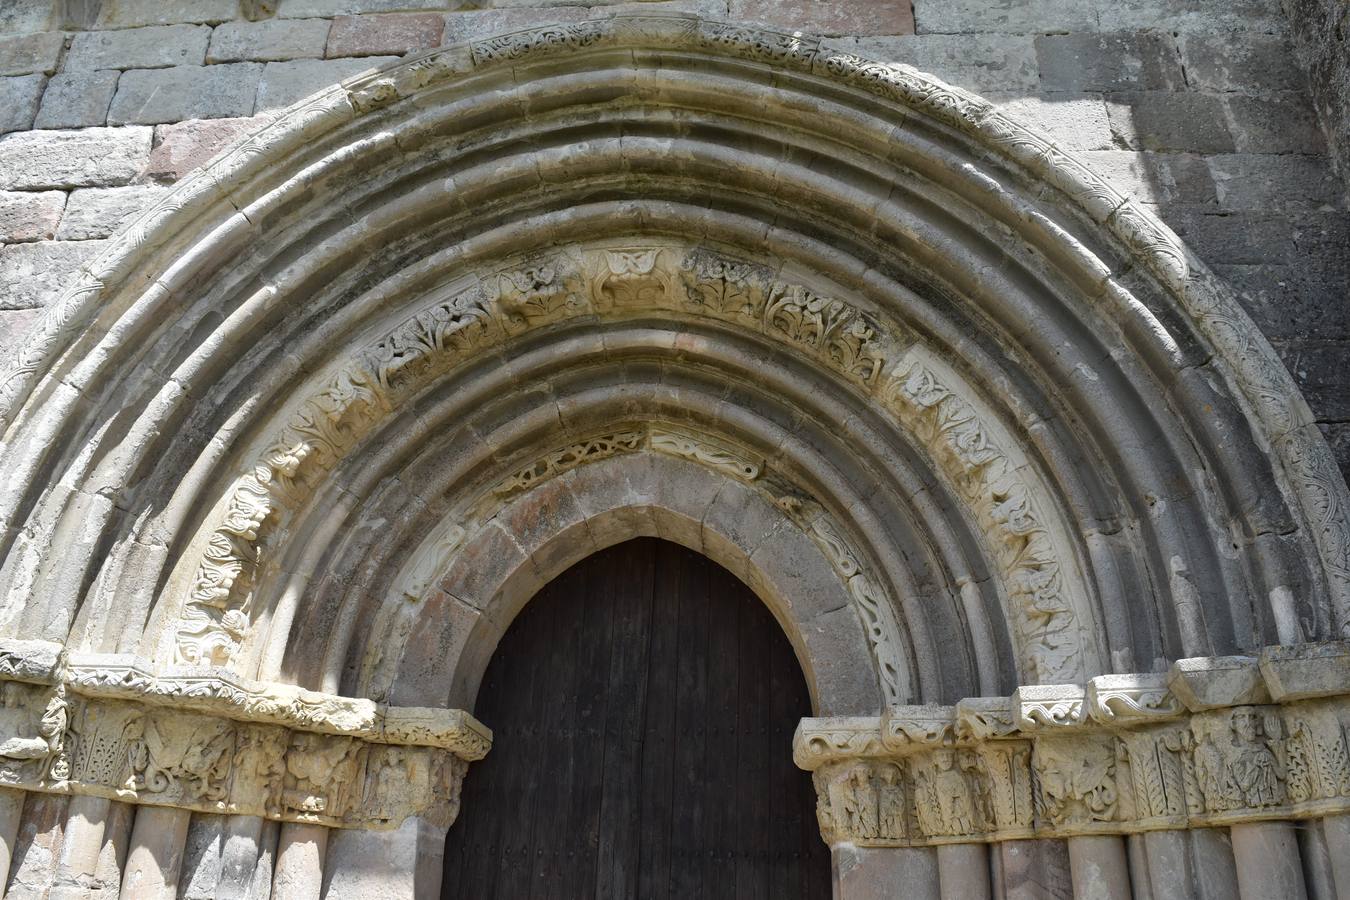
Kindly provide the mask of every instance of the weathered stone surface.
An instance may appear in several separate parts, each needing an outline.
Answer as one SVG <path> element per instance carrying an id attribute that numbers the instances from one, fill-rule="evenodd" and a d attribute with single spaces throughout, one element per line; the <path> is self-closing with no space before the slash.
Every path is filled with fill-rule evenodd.
<path id="1" fill-rule="evenodd" d="M 19 75 L 43 72 L 50 73 L 56 70 L 64 41 L 64 34 L 57 32 L 47 32 L 39 34 L 0 36 L 0 76 Z"/>
<path id="2" fill-rule="evenodd" d="M 34 189 L 60 187 L 111 186 L 129 183 L 146 165 L 153 131 L 145 126 L 124 128 L 94 128 L 77 131 L 34 131 L 0 137 L 0 189 Z"/>
<path id="3" fill-rule="evenodd" d="M 812 0 L 729 0 L 728 19 L 738 22 L 757 22 L 776 27 L 828 35 L 890 35 L 913 34 L 915 30 L 913 11 L 909 3 L 884 0 L 860 0 L 848 3 L 819 3 Z"/>
<path id="4" fill-rule="evenodd" d="M 331 17 L 342 15 L 430 10 L 442 10 L 478 4 L 459 3 L 454 0 L 280 0 L 277 4 L 277 15 L 284 18 Z"/>
<path id="5" fill-rule="evenodd" d="M 1314 337 L 1310 340 L 1274 341 L 1275 347 L 1307 400 L 1320 417 L 1335 421 L 1350 420 L 1350 392 L 1344 388 L 1344 373 L 1350 370 L 1350 343 L 1330 343 Z"/>
<path id="6" fill-rule="evenodd" d="M 1260 655 L 1260 669 L 1275 702 L 1285 702 L 1350 693 L 1350 642 L 1326 642 L 1318 644 L 1265 647 Z"/>
<path id="7" fill-rule="evenodd" d="M 97 26 L 101 28 L 124 28 L 181 23 L 213 23 L 229 21 L 239 14 L 239 0 L 104 0 L 100 5 Z"/>
<path id="8" fill-rule="evenodd" d="M 1045 91 L 1102 91 L 1177 90 L 1184 87 L 1185 81 L 1175 48 L 1169 36 L 1158 32 L 1116 32 L 1092 34 L 1043 35 L 1035 38 L 1036 55 L 1040 70 L 1041 89 Z"/>
<path id="9" fill-rule="evenodd" d="M 41 74 L 28 75 L 0 78 L 0 134 L 25 130 L 33 126 L 43 88 L 47 77 Z"/>
<path id="10" fill-rule="evenodd" d="M 256 109 L 260 113 L 285 107 L 324 88 L 328 87 L 354 75 L 380 66 L 398 59 L 399 57 L 386 56 L 349 59 L 319 60 L 302 60 L 290 62 L 267 63 L 258 88 Z"/>
<path id="11" fill-rule="evenodd" d="M 168 188 L 155 185 L 132 185 L 120 187 L 79 189 L 71 192 L 56 236 L 58 240 L 86 240 L 108 237 L 167 192 Z"/>
<path id="12" fill-rule="evenodd" d="M 1307 86 L 1306 76 L 1298 65 L 1288 38 L 1282 35 L 1267 35 L 1244 30 L 1236 32 L 1221 32 L 1210 34 L 1183 34 L 1177 39 L 1188 85 L 1198 90 L 1261 93 L 1273 91 L 1305 91 Z"/>
<path id="13" fill-rule="evenodd" d="M 64 65 L 65 71 L 86 71 L 102 69 L 136 69 L 202 64 L 211 32 L 209 26 L 175 25 L 120 30 L 78 33 L 74 37 Z"/>
<path id="14" fill-rule="evenodd" d="M 37 308 L 13 310 L 0 310 L 0 359 L 13 359 L 25 342 L 30 331 L 42 314 L 42 310 Z"/>
<path id="15" fill-rule="evenodd" d="M 167 182 L 176 181 L 192 170 L 203 165 L 230 143 L 247 132 L 262 126 L 270 117 L 253 117 L 194 120 L 158 126 L 155 130 L 153 145 L 145 171 L 145 179 Z"/>
<path id="16" fill-rule="evenodd" d="M 1036 57 L 1030 36 L 997 34 L 981 35 L 957 35 L 935 34 L 866 38 L 858 40 L 859 53 L 880 61 L 908 64 L 954 85 L 979 93 L 995 90 L 1034 92 L 1038 83 Z"/>
<path id="17" fill-rule="evenodd" d="M 206 58 L 207 63 L 245 61 L 282 61 L 300 58 L 322 58 L 331 25 L 326 19 L 310 20 L 266 20 L 258 22 L 235 22 L 222 24 L 214 29 Z"/>
<path id="18" fill-rule="evenodd" d="M 108 110 L 115 92 L 120 73 L 116 71 L 93 71 L 91 72 L 63 73 L 52 77 L 46 87 L 34 127 L 41 129 L 59 129 L 98 126 L 106 123 Z"/>
<path id="19" fill-rule="evenodd" d="M 1231 152 L 1238 148 L 1228 128 L 1223 103 L 1217 96 L 1182 92 L 1149 91 L 1113 93 L 1107 96 L 1107 109 L 1113 133 L 1120 144 L 1138 150 L 1211 152 Z"/>
<path id="20" fill-rule="evenodd" d="M 1343 176 L 1350 184 L 1350 54 L 1345 53 L 1346 25 L 1344 4 L 1334 0 L 1284 0 L 1283 7 L 1288 14 L 1294 43 L 1301 66 L 1308 75 L 1311 93 L 1320 118 L 1328 134 L 1332 153 Z"/>
<path id="21" fill-rule="evenodd" d="M 1084 160 L 1118 189 L 1129 193 L 1145 203 L 1170 206 L 1176 204 L 1198 206 L 1218 204 L 1212 172 L 1206 167 L 1206 158 L 1190 154 L 1155 153 L 1113 150 L 1094 150 L 1083 153 Z"/>
<path id="22" fill-rule="evenodd" d="M 1071 32 L 1089 32 L 1097 30 L 1097 15 L 1092 0 L 948 0 L 921 2 L 915 4 L 916 31 L 920 34 L 943 33 L 1010 32 L 1015 33 Z"/>
<path id="23" fill-rule="evenodd" d="M 251 114 L 263 67 L 261 63 L 234 63 L 214 66 L 183 66 L 164 69 L 127 71 L 122 74 L 108 116 L 109 124 L 153 124 L 179 122 L 187 119 L 247 116 Z"/>
<path id="24" fill-rule="evenodd" d="M 368 16 L 342 16 L 333 20 L 325 55 L 330 58 L 388 55 L 399 55 L 417 50 L 434 48 L 440 44 L 446 21 L 441 14 L 422 14 L 392 14 Z"/>
<path id="25" fill-rule="evenodd" d="M 1218 203 L 1221 208 L 1235 210 L 1266 210 L 1290 207 L 1320 206 L 1342 208 L 1346 206 L 1345 190 L 1325 157 L 1294 154 L 1224 154 L 1207 157 L 1206 162 L 1212 177 Z"/>
<path id="26" fill-rule="evenodd" d="M 67 196 L 61 191 L 15 192 L 0 192 L 0 243 L 12 243 L 53 239 Z"/>
<path id="27" fill-rule="evenodd" d="M 589 17 L 589 11 L 583 7 L 571 6 L 545 7 L 535 8 L 518 8 L 473 10 L 451 13 L 446 16 L 442 44 L 452 44 L 537 26 L 582 21 Z"/>
<path id="28" fill-rule="evenodd" d="M 1278 3 L 1270 3 L 1264 0 L 1138 0 L 1091 0 L 1100 28 L 1105 31 L 1143 29 L 1189 33 L 1258 33 L 1275 34 L 1284 31 L 1287 25 Z"/>
<path id="29" fill-rule="evenodd" d="M 0 35 L 25 34 L 45 31 L 52 27 L 56 27 L 53 22 L 53 4 L 48 0 L 8 0 L 0 5 Z"/>
<path id="30" fill-rule="evenodd" d="M 1301 153 L 1322 154 L 1326 152 L 1325 136 L 1305 95 L 1295 92 L 1284 92 L 1280 94 L 1261 97 L 1236 95 L 1227 95 L 1224 100 L 1229 128 L 1238 151 L 1250 153 Z"/>
<path id="31" fill-rule="evenodd" d="M 1181 659 L 1173 664 L 1168 676 L 1168 687 L 1190 710 L 1196 712 L 1228 706 L 1267 703 L 1271 701 L 1255 657 L 1225 657 Z"/>
<path id="32" fill-rule="evenodd" d="M 103 241 L 87 241 L 67 242 L 44 241 L 35 243 L 15 244 L 0 247 L 0 309 L 19 309 L 43 307 L 56 298 L 73 277 L 78 267 L 94 256 L 103 246 Z"/>
<path id="33" fill-rule="evenodd" d="M 1104 100 L 1100 94 L 1082 93 L 1025 94 L 988 91 L 983 96 L 997 104 L 1001 111 L 1018 123 L 1047 135 L 1063 148 L 1076 151 L 1108 149 L 1115 145 Z"/>

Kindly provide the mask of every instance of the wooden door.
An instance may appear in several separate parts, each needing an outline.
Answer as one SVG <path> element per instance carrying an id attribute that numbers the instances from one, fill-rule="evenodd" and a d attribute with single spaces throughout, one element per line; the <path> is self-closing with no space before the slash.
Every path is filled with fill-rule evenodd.
<path id="1" fill-rule="evenodd" d="M 494 749 L 467 775 L 461 816 L 448 835 L 442 897 L 468 900 L 542 898 L 829 898 L 830 857 L 816 827 L 811 779 L 791 761 L 791 739 L 798 719 L 811 713 L 804 679 L 788 642 L 766 607 L 734 576 L 695 552 L 657 539 L 637 539 L 596 554 L 564 573 L 530 602 L 507 631 L 487 669 L 474 713 L 495 732 Z"/>

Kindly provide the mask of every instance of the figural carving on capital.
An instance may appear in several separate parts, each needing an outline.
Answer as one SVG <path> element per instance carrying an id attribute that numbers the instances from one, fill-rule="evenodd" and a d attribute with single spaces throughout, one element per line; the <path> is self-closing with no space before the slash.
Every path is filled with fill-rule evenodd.
<path id="1" fill-rule="evenodd" d="M 35 791 L 80 794 L 215 813 L 232 813 L 342 827 L 395 827 L 409 816 L 424 815 L 447 824 L 457 808 L 459 787 L 469 762 L 485 756 L 492 734 L 463 711 L 386 707 L 364 700 L 323 695 L 290 686 L 247 682 L 224 673 L 154 674 L 145 661 L 116 655 L 66 654 L 55 645 L 17 641 L 0 643 L 0 658 L 10 661 L 0 672 L 0 785 Z M 48 664 L 54 655 L 63 661 L 53 672 Z M 31 681 L 13 680 L 16 670 Z"/>
<path id="2" fill-rule="evenodd" d="M 1350 810 L 1350 690 L 1280 703 L 1250 703 L 1251 685 L 1229 676 L 1235 664 L 1220 657 L 1207 667 L 1203 659 L 1180 661 L 1169 674 L 1214 672 L 1203 702 L 1190 709 L 1167 689 L 1168 676 L 1161 673 L 1099 676 L 1085 685 L 1026 685 L 1009 698 L 969 698 L 952 707 L 894 707 L 877 719 L 803 719 L 794 744 L 797 764 L 816 773 L 822 832 L 828 840 L 879 846 L 923 846 L 961 839 L 987 841 L 1083 834 L 1133 834 L 1152 830 L 1212 827 L 1241 822 L 1311 818 Z M 856 794 L 869 782 L 853 776 L 861 763 L 871 772 L 889 764 L 899 770 L 898 782 L 908 786 L 913 806 L 905 815 L 911 826 L 902 838 L 856 828 L 858 801 L 840 792 L 844 783 Z M 1293 666 L 1328 656 L 1350 658 L 1338 648 L 1323 644 L 1268 648 L 1268 654 Z"/>

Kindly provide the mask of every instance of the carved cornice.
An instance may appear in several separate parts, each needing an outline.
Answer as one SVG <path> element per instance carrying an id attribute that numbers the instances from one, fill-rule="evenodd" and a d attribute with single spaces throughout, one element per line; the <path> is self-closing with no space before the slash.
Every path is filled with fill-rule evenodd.
<path id="1" fill-rule="evenodd" d="M 406 817 L 418 814 L 448 825 L 457 811 L 459 788 L 469 762 L 483 758 L 491 747 L 492 733 L 463 710 L 399 707 L 245 679 L 224 671 L 153 671 L 146 661 L 127 655 L 64 653 L 61 645 L 32 641 L 0 641 L 0 785 L 47 792 L 85 794 L 132 802 L 345 827 L 396 828 Z"/>
<path id="2" fill-rule="evenodd" d="M 814 773 L 820 826 L 826 841 L 879 846 L 906 846 L 1219 826 L 1238 822 L 1312 817 L 1350 811 L 1350 642 L 1268 647 L 1260 656 L 1181 660 L 1166 674 L 1098 676 L 1084 685 L 1041 685 L 1020 688 L 1009 698 L 976 698 L 951 706 L 896 707 L 877 718 L 803 719 L 793 742 L 796 764 Z"/>

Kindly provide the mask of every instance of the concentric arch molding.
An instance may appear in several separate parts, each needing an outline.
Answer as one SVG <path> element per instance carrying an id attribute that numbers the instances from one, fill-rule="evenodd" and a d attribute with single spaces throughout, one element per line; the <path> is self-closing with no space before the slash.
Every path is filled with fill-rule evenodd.
<path id="1" fill-rule="evenodd" d="M 1010 432 L 959 375 L 916 344 L 914 337 L 880 313 L 775 277 L 767 268 L 701 247 L 648 242 L 595 248 L 574 246 L 478 277 L 473 284 L 442 296 L 358 352 L 293 409 L 286 426 L 224 499 L 199 550 L 176 638 L 178 663 L 227 665 L 247 634 L 254 614 L 253 570 L 271 534 L 284 531 L 289 517 L 333 468 L 391 411 L 431 380 L 508 340 L 576 317 L 615 320 L 648 314 L 706 319 L 763 336 L 791 352 L 804 354 L 877 402 L 923 444 L 978 524 L 1003 586 L 1008 616 L 1028 678 L 1050 681 L 1079 677 L 1100 667 L 1088 591 L 1069 532 L 1047 512 L 1053 494 Z M 894 602 L 875 579 L 862 575 L 856 552 L 823 518 L 808 524 L 848 586 L 868 631 L 888 702 L 902 700 Z M 561 448 L 498 487 L 507 494 L 571 462 L 648 445 L 714 466 L 737 465 L 711 451 L 682 444 L 678 434 L 648 435 L 637 431 L 606 435 L 597 443 Z"/>
<path id="2" fill-rule="evenodd" d="M 61 645 L 37 641 L 1 641 L 0 646 L 0 701 L 7 713 L 0 741 L 0 785 L 43 792 L 82 794 L 136 803 L 351 828 L 395 828 L 410 815 L 449 825 L 457 814 L 461 784 L 469 763 L 487 756 L 492 733 L 465 711 L 388 706 L 368 700 L 317 693 L 290 685 L 255 682 L 221 671 L 154 670 L 147 660 L 112 654 L 67 654 Z"/>
<path id="3" fill-rule="evenodd" d="M 1010 697 L 971 698 L 950 706 L 899 706 L 876 718 L 803 719 L 794 737 L 794 759 L 814 775 L 821 833 L 827 842 L 874 846 L 914 846 L 1215 827 L 1247 822 L 1315 818 L 1350 811 L 1350 644 L 1332 643 L 1265 648 L 1261 657 L 1196 658 L 1178 661 L 1168 673 L 1100 675 L 1081 685 L 1024 686 Z"/>

